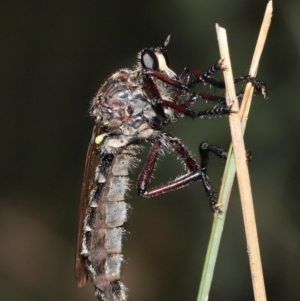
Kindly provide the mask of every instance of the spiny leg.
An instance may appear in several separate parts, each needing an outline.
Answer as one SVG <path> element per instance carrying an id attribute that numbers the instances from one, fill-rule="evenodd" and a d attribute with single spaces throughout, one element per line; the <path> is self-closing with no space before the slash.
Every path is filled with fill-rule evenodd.
<path id="1" fill-rule="evenodd" d="M 166 116 L 162 107 L 164 106 L 172 108 L 177 112 L 176 114 L 177 118 L 181 113 L 192 118 L 203 118 L 207 116 L 218 115 L 228 115 L 233 111 L 226 105 L 224 97 L 218 96 L 204 92 L 200 93 L 195 93 L 189 94 L 185 100 L 179 104 L 176 102 L 183 92 L 188 92 L 188 90 L 196 86 L 201 82 L 209 83 L 220 88 L 225 88 L 225 82 L 211 77 L 216 71 L 224 69 L 222 59 L 219 62 L 204 72 L 197 70 L 190 72 L 186 67 L 178 78 L 171 78 L 166 75 L 161 73 L 158 71 L 150 69 L 143 69 L 143 80 L 153 98 L 151 101 L 151 105 L 157 116 L 162 123 L 166 120 Z M 151 77 L 154 77 L 178 89 L 179 90 L 173 92 L 172 96 L 175 101 L 163 100 L 155 83 Z M 220 103 L 220 105 L 197 112 L 192 111 L 188 108 L 197 100 L 197 97 L 203 99 Z M 247 76 L 242 76 L 235 79 L 235 83 L 239 83 L 245 81 L 250 81 L 255 86 L 256 90 L 260 91 L 266 95 L 267 94 L 265 83 L 253 77 Z M 195 80 L 188 84 L 190 73 L 197 77 Z"/>
<path id="2" fill-rule="evenodd" d="M 152 107 L 159 117 L 161 117 L 161 120 L 165 120 L 165 115 L 161 107 L 161 102 L 162 100 L 159 92 L 154 82 L 151 77 L 154 77 L 178 89 L 173 95 L 175 102 L 184 90 L 187 92 L 191 89 L 197 86 L 200 82 L 208 83 L 215 87 L 224 89 L 225 85 L 224 81 L 211 77 L 216 71 L 225 69 L 222 59 L 217 63 L 204 72 L 197 70 L 190 71 L 186 67 L 178 78 L 171 78 L 166 75 L 161 73 L 158 71 L 150 69 L 143 69 L 143 79 L 145 84 L 148 88 L 150 93 L 153 97 Z M 266 99 L 268 95 L 267 88 L 265 82 L 261 81 L 258 78 L 248 75 L 239 76 L 234 79 L 234 83 L 237 84 L 244 82 L 251 82 L 253 85 L 256 93 L 262 93 Z M 215 95 L 203 92 L 197 94 L 200 98 L 211 101 L 216 101 L 224 105 L 225 105 L 224 97 L 213 96 Z M 218 109 L 219 110 L 214 109 L 210 114 L 209 110 L 205 110 L 197 116 L 190 116 L 193 117 L 197 117 L 209 115 L 222 114 L 222 110 Z M 181 104 L 182 107 L 188 108 L 196 99 L 192 96 Z M 194 75 L 196 79 L 189 83 L 190 74 Z M 186 115 L 190 115 L 184 113 L 178 109 L 176 110 Z M 173 107 L 170 104 L 169 107 Z"/>
<path id="3" fill-rule="evenodd" d="M 200 160 L 200 164 L 201 170 L 205 173 L 207 172 L 207 168 L 209 159 L 209 153 L 212 153 L 218 157 L 226 161 L 228 153 L 223 149 L 215 145 L 207 143 L 208 142 L 202 142 L 199 146 Z M 252 155 L 250 151 L 246 150 L 245 158 L 248 164 L 252 159 Z"/>
<path id="4" fill-rule="evenodd" d="M 204 92 L 199 93 L 195 92 L 191 93 L 189 93 L 186 98 L 179 103 L 182 107 L 186 108 L 190 108 L 194 103 L 200 99 L 202 99 L 206 101 L 210 101 L 216 103 L 217 103 L 223 106 L 226 106 L 226 100 L 224 97 L 208 93 Z M 175 97 L 172 93 L 173 100 L 174 99 L 176 102 L 177 100 L 181 94 L 179 96 L 178 94 L 183 92 L 181 91 L 177 91 L 173 94 L 175 94 Z"/>
<path id="5" fill-rule="evenodd" d="M 190 183 L 181 182 L 180 179 L 191 175 L 189 174 L 183 176 L 172 181 L 165 185 L 160 186 L 162 187 L 152 189 L 148 191 L 147 186 L 150 181 L 152 175 L 157 162 L 157 160 L 162 144 L 160 140 L 156 140 L 153 144 L 151 148 L 146 162 L 138 178 L 138 193 L 146 197 L 153 197 L 184 186 Z M 190 172 L 196 173 L 200 168 L 196 161 L 188 151 L 182 144 L 178 138 L 170 136 L 169 134 L 162 132 L 157 139 L 164 140 L 171 146 L 172 146 L 181 158 L 186 166 Z M 198 179 L 193 180 L 197 181 Z"/>
<path id="6" fill-rule="evenodd" d="M 227 158 L 227 152 L 221 148 L 215 145 L 210 144 L 206 142 L 202 142 L 199 146 L 200 160 L 200 165 L 203 172 L 206 173 L 209 159 L 209 154 L 210 152 L 214 154 L 218 157 L 224 160 L 228 159 Z"/>
<path id="7" fill-rule="evenodd" d="M 234 83 L 235 85 L 243 83 L 248 83 L 249 81 L 253 85 L 255 93 L 257 93 L 262 94 L 266 99 L 268 96 L 268 90 L 265 82 L 262 81 L 255 77 L 253 77 L 249 75 L 243 75 L 234 78 Z M 211 77 L 212 78 L 207 78 L 205 82 L 208 83 L 213 86 L 221 89 L 225 89 L 225 85 L 224 81 Z"/>
<path id="8" fill-rule="evenodd" d="M 153 173 L 162 143 L 159 141 L 155 141 L 152 146 L 147 160 L 140 175 L 138 179 L 138 193 L 143 196 L 148 197 L 153 197 L 173 190 L 178 189 L 197 181 L 201 180 L 203 186 L 206 194 L 209 200 L 209 204 L 212 211 L 217 212 L 217 206 L 216 195 L 207 175 L 199 166 L 194 158 L 180 141 L 179 139 L 172 136 L 166 133 L 162 133 L 163 137 L 168 143 L 178 154 L 190 172 L 166 184 L 154 189 L 147 190 L 147 186 L 150 180 Z"/>
<path id="9" fill-rule="evenodd" d="M 254 89 L 255 93 L 259 93 L 263 95 L 265 97 L 263 98 L 268 98 L 268 90 L 265 82 L 262 81 L 257 78 L 250 75 L 243 75 L 235 78 L 234 79 L 234 83 L 235 85 L 240 83 L 247 82 L 245 83 L 251 82 L 254 87 Z"/>
<path id="10" fill-rule="evenodd" d="M 212 66 L 204 72 L 200 70 L 193 70 L 189 72 L 197 78 L 191 82 L 187 85 L 188 89 L 192 89 L 201 83 L 207 83 L 213 86 L 218 88 L 225 89 L 225 81 L 217 79 L 212 76 L 217 71 L 226 69 L 223 58 L 220 61 Z M 234 78 L 234 83 L 235 85 L 246 82 L 246 83 L 251 82 L 254 87 L 256 93 L 260 93 L 263 94 L 264 98 L 268 98 L 268 92 L 267 88 L 266 83 L 260 80 L 256 77 L 249 75 L 242 75 Z M 189 78 L 186 74 L 189 70 L 185 68 L 180 78 L 189 79 Z M 183 82 L 186 84 L 188 81 Z"/>
<path id="11" fill-rule="evenodd" d="M 207 70 L 208 71 L 203 72 L 199 70 L 195 70 L 191 71 L 191 75 L 192 74 L 197 78 L 191 82 L 187 85 L 189 89 L 191 89 L 195 87 L 199 84 L 203 82 L 203 83 L 207 83 L 217 88 L 224 89 L 225 89 L 225 82 L 222 80 L 217 79 L 211 76 L 218 70 L 223 70 L 226 68 L 223 63 L 223 60 L 220 60 L 219 62 L 215 64 Z M 266 83 L 260 80 L 256 77 L 254 77 L 250 75 L 244 75 L 234 78 L 234 83 L 235 85 L 246 82 L 246 83 L 251 82 L 254 87 L 254 89 L 256 93 L 261 93 L 266 99 L 268 96 L 268 92 L 267 88 Z"/>
<path id="12" fill-rule="evenodd" d="M 166 116 L 163 109 L 163 106 L 169 107 L 180 113 L 181 113 L 192 118 L 203 118 L 207 116 L 218 115 L 227 115 L 231 113 L 231 108 L 225 105 L 219 105 L 212 108 L 207 109 L 197 112 L 192 111 L 185 107 L 172 101 L 162 99 L 160 94 L 156 85 L 150 76 L 154 76 L 160 79 L 165 82 L 184 90 L 186 86 L 178 80 L 174 80 L 163 74 L 156 72 L 158 71 L 145 69 L 143 72 L 143 78 L 144 82 L 153 98 L 151 100 L 151 105 L 156 114 L 158 118 L 162 123 L 166 120 Z M 179 97 L 179 94 L 176 96 Z"/>
<path id="13" fill-rule="evenodd" d="M 162 100 L 161 102 L 162 106 L 170 107 L 171 108 L 189 117 L 194 118 L 204 118 L 208 116 L 224 115 L 228 115 L 233 112 L 230 107 L 223 105 L 217 105 L 212 108 L 210 108 L 196 112 L 193 111 L 189 109 L 184 106 L 178 104 L 171 101 L 166 100 Z"/>
<path id="14" fill-rule="evenodd" d="M 192 92 L 194 93 L 188 93 L 183 100 L 178 101 L 179 97 L 182 95 L 183 91 L 177 90 L 172 93 L 172 102 L 162 100 L 162 105 L 168 106 L 174 109 L 174 113 L 177 119 L 183 114 L 192 118 L 198 117 L 201 118 L 211 115 L 223 115 L 223 114 L 227 115 L 232 112 L 227 107 L 225 98 L 223 97 L 203 92 L 201 93 Z M 201 99 L 212 102 L 218 103 L 217 107 L 218 109 L 217 111 L 216 107 L 208 109 L 198 112 L 193 112 L 190 108 L 197 100 Z M 220 114 L 216 113 L 216 111 L 220 112 Z"/>
<path id="15" fill-rule="evenodd" d="M 191 75 L 192 74 L 197 78 L 188 84 L 188 88 L 191 89 L 195 87 L 199 84 L 204 82 L 205 83 L 210 83 L 211 85 L 210 79 L 211 79 L 213 74 L 217 71 L 222 70 L 224 69 L 223 64 L 223 60 L 220 60 L 220 61 L 212 66 L 207 70 L 204 72 L 199 70 L 195 70 L 191 71 Z M 216 83 L 216 87 L 220 87 L 217 85 Z"/>
<path id="16" fill-rule="evenodd" d="M 144 196 L 148 194 L 147 190 L 147 186 L 151 178 L 154 171 L 155 165 L 156 167 L 157 160 L 161 146 L 161 142 L 159 141 L 155 141 L 157 142 L 153 143 L 148 156 L 145 164 L 138 178 L 137 185 L 138 194 Z"/>

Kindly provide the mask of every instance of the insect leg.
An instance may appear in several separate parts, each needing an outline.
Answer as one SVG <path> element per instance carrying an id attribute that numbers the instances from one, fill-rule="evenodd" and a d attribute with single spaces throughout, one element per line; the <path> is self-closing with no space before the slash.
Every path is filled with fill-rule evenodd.
<path id="1" fill-rule="evenodd" d="M 183 114 L 193 118 L 206 116 L 211 115 L 215 115 L 230 114 L 230 108 L 224 105 L 220 106 L 216 106 L 213 108 L 204 110 L 197 113 L 187 109 L 194 101 L 193 97 L 189 99 L 182 105 L 175 102 L 162 99 L 158 89 L 156 85 L 151 76 L 158 78 L 164 82 L 174 86 L 180 89 L 174 93 L 173 96 L 175 100 L 180 96 L 183 90 L 187 90 L 187 86 L 183 83 L 188 80 L 188 69 L 185 69 L 181 75 L 182 82 L 178 80 L 173 79 L 157 71 L 150 69 L 143 69 L 143 80 L 148 90 L 152 97 L 151 100 L 151 105 L 157 116 L 161 122 L 165 122 L 166 118 L 163 108 L 163 106 L 170 107 L 176 111 Z"/>
<path id="2" fill-rule="evenodd" d="M 178 104 L 185 108 L 190 108 L 190 106 L 200 99 L 213 102 L 218 103 L 224 106 L 226 106 L 226 100 L 224 97 L 215 95 L 208 93 L 204 92 L 198 93 L 194 92 L 189 94 L 188 95 L 184 100 L 179 103 Z M 175 103 L 179 97 L 182 93 L 183 92 L 178 90 L 172 94 L 172 97 L 174 101 Z"/>
<path id="3" fill-rule="evenodd" d="M 203 83 L 208 83 L 216 87 L 220 88 L 224 88 L 225 86 L 224 82 L 219 80 L 215 79 L 216 81 L 211 82 L 212 78 L 213 80 L 212 76 L 216 71 L 223 70 L 224 68 L 222 64 L 223 61 L 221 59 L 220 61 L 209 68 L 208 70 L 204 72 L 199 70 L 194 70 L 190 72 L 197 78 L 188 84 L 188 88 L 191 89 L 195 87 L 200 83 L 205 82 Z"/>
<path id="4" fill-rule="evenodd" d="M 215 72 L 219 70 L 224 70 L 223 61 L 221 60 L 204 72 L 200 70 L 195 70 L 189 71 L 189 69 L 185 68 L 181 75 L 176 79 L 171 78 L 164 74 L 158 71 L 150 69 L 144 69 L 143 74 L 144 82 L 148 77 L 152 76 L 183 91 L 188 91 L 196 86 L 201 83 L 207 83 L 217 88 L 224 89 L 225 87 L 225 82 L 216 78 L 212 77 Z M 234 78 L 234 83 L 237 84 L 245 82 L 250 82 L 254 85 L 255 92 L 263 94 L 264 97 L 267 98 L 268 94 L 266 83 L 262 81 L 255 77 L 249 75 L 237 76 L 239 77 Z M 193 75 L 197 78 L 196 79 L 187 84 L 191 73 Z"/>
<path id="5" fill-rule="evenodd" d="M 202 82 L 207 83 L 217 88 L 224 89 L 225 89 L 225 82 L 222 80 L 217 79 L 213 77 L 212 78 L 213 73 L 219 70 L 223 70 L 224 68 L 222 65 L 222 61 L 220 61 L 220 62 L 214 65 L 210 68 L 207 71 L 203 72 L 199 70 L 195 70 L 191 71 L 191 75 L 192 73 L 197 78 L 191 82 L 187 85 L 189 89 L 191 89 L 195 87 L 200 83 Z M 265 82 L 262 81 L 255 77 L 248 75 L 243 75 L 234 78 L 234 84 L 236 85 L 242 83 L 246 83 L 251 82 L 254 87 L 256 93 L 261 93 L 266 99 L 268 96 L 268 90 Z"/>
<path id="6" fill-rule="evenodd" d="M 210 144 L 206 142 L 203 142 L 199 145 L 200 161 L 201 170 L 205 173 L 206 173 L 209 159 L 209 152 L 213 153 L 214 154 L 220 158 L 224 160 L 228 159 L 227 158 L 227 152 L 225 151 L 221 148 L 217 146 Z"/>
<path id="7" fill-rule="evenodd" d="M 199 83 L 206 82 L 210 84 L 219 88 L 225 88 L 224 81 L 219 80 L 211 77 L 215 72 L 219 70 L 223 70 L 222 59 L 204 72 L 199 70 L 194 70 L 190 71 L 189 69 L 185 68 L 181 74 L 178 79 L 171 78 L 168 76 L 158 71 L 151 69 L 143 69 L 143 75 L 144 81 L 150 76 L 154 77 L 181 90 L 188 91 L 193 88 L 197 86 Z M 187 83 L 191 73 L 193 75 L 197 78 L 188 84 Z"/>
<path id="8" fill-rule="evenodd" d="M 149 153 L 147 160 L 138 178 L 137 185 L 138 190 L 138 194 L 143 195 L 147 194 L 147 186 L 150 180 L 156 165 L 157 160 L 161 146 L 161 142 L 160 141 L 156 141 L 152 146 Z"/>
<path id="9" fill-rule="evenodd" d="M 168 134 L 163 132 L 159 138 L 164 139 L 178 154 L 190 172 L 188 174 L 181 176 L 166 184 L 154 189 L 147 190 L 147 186 L 150 180 L 153 173 L 162 143 L 160 141 L 156 141 L 152 146 L 146 163 L 138 179 L 138 193 L 145 197 L 152 197 L 177 189 L 181 188 L 190 184 L 193 182 L 200 181 L 202 182 L 205 192 L 209 200 L 210 207 L 214 213 L 217 209 L 216 203 L 217 205 L 216 195 L 207 175 L 200 167 L 196 161 L 179 139 Z"/>
<path id="10" fill-rule="evenodd" d="M 184 69 L 180 75 L 179 76 L 179 81 L 184 84 L 187 84 L 189 80 L 191 73 L 191 72 L 188 68 L 184 68 Z"/>
<path id="11" fill-rule="evenodd" d="M 186 77 L 186 79 L 183 79 L 183 81 L 178 80 L 180 79 L 175 79 L 168 76 L 158 71 L 151 69 L 143 69 L 143 79 L 147 87 L 151 89 L 149 82 L 152 81 L 153 85 L 155 85 L 153 81 L 150 77 L 151 76 L 152 76 L 162 81 L 163 82 L 175 87 L 181 90 L 188 91 L 189 89 L 185 82 L 188 77 L 187 77 L 188 69 L 185 69 L 183 72 L 184 75 L 180 75 L 184 78 Z M 151 94 L 154 96 L 154 95 L 152 92 Z"/>
<path id="12" fill-rule="evenodd" d="M 149 92 L 153 98 L 149 99 L 151 100 L 151 106 L 159 120 L 162 122 L 163 122 L 166 120 L 166 116 L 164 111 L 161 105 L 161 97 L 157 87 L 153 81 L 150 77 L 151 76 L 145 76 L 144 75 L 143 80 Z"/>
<path id="13" fill-rule="evenodd" d="M 221 102 L 222 104 L 218 106 L 197 112 L 193 112 L 187 108 L 196 100 L 193 97 L 193 96 L 181 105 L 171 101 L 166 100 L 162 100 L 160 94 L 156 85 L 150 76 L 154 76 L 164 82 L 169 84 L 181 90 L 173 95 L 176 100 L 181 95 L 181 91 L 187 91 L 188 89 L 185 83 L 189 78 L 189 69 L 184 69 L 178 80 L 169 77 L 155 70 L 149 69 L 143 69 L 143 80 L 149 92 L 153 98 L 151 104 L 152 107 L 160 121 L 163 122 L 166 120 L 166 116 L 162 107 L 165 106 L 173 108 L 176 111 L 192 118 L 196 118 L 197 117 L 201 118 L 212 115 L 227 115 L 231 113 L 230 107 L 224 105 L 222 100 Z M 221 68 L 221 64 L 216 64 L 207 71 L 203 73 L 202 78 L 208 78 L 211 74 L 217 70 L 218 66 Z M 222 98 L 205 93 L 199 94 L 199 96 L 207 100 L 212 100 L 222 99 Z"/>
<path id="14" fill-rule="evenodd" d="M 207 172 L 207 168 L 209 159 L 209 154 L 210 152 L 217 156 L 218 157 L 226 161 L 228 153 L 226 151 L 219 147 L 215 145 L 207 143 L 208 142 L 203 142 L 199 145 L 200 161 L 201 170 L 205 173 Z M 248 150 L 246 150 L 246 161 L 249 163 L 252 159 L 252 155 L 250 151 Z"/>
<path id="15" fill-rule="evenodd" d="M 171 101 L 166 100 L 162 100 L 161 103 L 164 106 L 169 107 L 183 114 L 192 118 L 203 118 L 207 116 L 224 115 L 228 115 L 234 111 L 231 111 L 231 107 L 229 107 L 225 105 L 217 105 L 212 108 L 210 108 L 196 112 L 193 111 L 189 109 L 184 106 L 178 104 Z"/>
<path id="16" fill-rule="evenodd" d="M 235 85 L 240 83 L 247 82 L 245 83 L 251 82 L 254 87 L 254 91 L 257 93 L 261 93 L 266 99 L 268 96 L 268 90 L 265 82 L 264 82 L 260 80 L 256 77 L 253 77 L 249 75 L 243 75 L 235 78 L 234 79 L 234 83 Z"/>

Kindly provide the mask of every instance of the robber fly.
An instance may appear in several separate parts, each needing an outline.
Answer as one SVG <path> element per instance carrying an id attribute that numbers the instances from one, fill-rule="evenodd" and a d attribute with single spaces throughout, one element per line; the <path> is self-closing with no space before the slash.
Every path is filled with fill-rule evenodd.
<path id="1" fill-rule="evenodd" d="M 101 87 L 92 101 L 90 112 L 95 119 L 95 124 L 87 153 L 79 211 L 79 224 L 76 259 L 76 277 L 79 288 L 83 286 L 89 278 L 95 287 L 95 296 L 102 301 L 125 301 L 127 296 L 127 290 L 124 284 L 119 281 L 123 257 L 121 253 L 122 245 L 122 238 L 125 233 L 123 226 L 127 219 L 127 213 L 128 205 L 125 201 L 129 186 L 129 172 L 138 162 L 136 156 L 141 150 L 140 142 L 145 141 L 151 144 L 149 156 L 137 180 L 137 191 L 139 195 L 146 197 L 153 197 L 185 186 L 198 180 L 202 183 L 212 211 L 217 211 L 217 205 L 216 194 L 206 174 L 209 151 L 225 159 L 228 154 L 221 149 L 205 142 L 200 144 L 200 165 L 178 138 L 171 135 L 162 129 L 163 125 L 173 122 L 184 116 L 195 118 L 203 118 L 213 115 L 228 115 L 232 111 L 225 103 L 225 99 L 205 92 L 199 93 L 190 91 L 200 83 L 207 83 L 218 88 L 224 88 L 224 82 L 213 77 L 214 72 L 222 69 L 222 62 L 217 63 L 205 72 L 197 70 L 191 71 L 186 68 L 178 77 L 169 67 L 166 51 L 170 38 L 169 35 L 161 47 L 143 49 L 138 55 L 136 66 L 132 69 L 121 69 L 114 73 Z M 147 186 L 153 173 L 158 157 L 165 150 L 174 150 L 189 172 L 160 187 L 148 190 Z M 252 82 L 257 92 L 266 94 L 266 84 L 255 78 L 248 75 L 235 78 L 235 83 L 246 82 Z M 190 109 L 191 105 L 200 98 L 217 103 L 214 107 L 197 112 Z"/>

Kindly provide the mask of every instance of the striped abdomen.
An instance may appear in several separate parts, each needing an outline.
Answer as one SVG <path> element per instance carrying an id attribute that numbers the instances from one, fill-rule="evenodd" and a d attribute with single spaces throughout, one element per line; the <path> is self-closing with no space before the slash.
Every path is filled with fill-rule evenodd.
<path id="1" fill-rule="evenodd" d="M 85 257 L 85 263 L 90 278 L 96 289 L 96 296 L 103 301 L 126 301 L 126 287 L 119 281 L 123 257 L 121 253 L 122 249 L 122 238 L 125 232 L 122 226 L 127 219 L 128 206 L 124 201 L 129 185 L 128 170 L 134 164 L 135 156 L 134 145 L 123 149 L 115 154 L 103 154 L 100 163 L 97 167 L 95 173 L 95 185 L 92 189 L 89 196 L 89 202 L 86 217 L 84 223 L 82 250 L 81 254 Z"/>

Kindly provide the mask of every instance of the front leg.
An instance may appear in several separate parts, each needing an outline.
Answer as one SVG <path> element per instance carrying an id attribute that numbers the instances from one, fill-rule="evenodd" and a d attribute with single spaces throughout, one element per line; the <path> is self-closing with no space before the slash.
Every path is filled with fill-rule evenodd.
<path id="1" fill-rule="evenodd" d="M 225 69 L 223 65 L 223 60 L 220 60 L 220 61 L 212 66 L 207 70 L 204 72 L 203 72 L 199 70 L 194 70 L 191 72 L 196 78 L 196 79 L 188 84 L 188 88 L 191 89 L 195 87 L 200 83 L 202 83 L 202 82 L 211 84 L 216 87 L 220 88 L 224 88 L 226 86 L 221 84 L 221 81 L 219 81 L 221 86 L 218 85 L 218 83 L 214 84 L 211 83 L 212 76 L 216 71 L 223 70 Z"/>
<path id="2" fill-rule="evenodd" d="M 195 70 L 191 71 L 191 74 L 195 76 L 197 78 L 191 82 L 187 85 L 189 89 L 191 89 L 197 86 L 198 84 L 203 83 L 207 83 L 217 88 L 221 89 L 225 89 L 225 82 L 216 78 L 213 77 L 213 74 L 217 71 L 227 69 L 225 68 L 223 60 L 220 60 L 219 62 L 208 69 L 207 71 L 203 72 L 199 70 Z M 265 82 L 262 81 L 257 78 L 250 75 L 243 75 L 234 78 L 234 84 L 236 85 L 242 83 L 246 83 L 251 82 L 254 87 L 255 92 L 262 94 L 266 99 L 268 96 L 268 90 Z"/>
<path id="3" fill-rule="evenodd" d="M 161 103 L 163 106 L 172 108 L 172 109 L 189 117 L 194 118 L 201 118 L 201 119 L 209 116 L 213 116 L 228 115 L 231 113 L 235 113 L 236 112 L 231 110 L 231 109 L 232 108 L 225 105 L 217 105 L 212 108 L 210 108 L 196 112 L 193 111 L 187 108 L 185 107 L 187 106 L 180 105 L 174 102 L 166 100 L 162 100 Z"/>
<path id="4" fill-rule="evenodd" d="M 164 82 L 183 90 L 188 89 L 186 85 L 179 80 L 172 79 L 165 75 L 157 71 L 149 69 L 145 69 L 143 72 L 143 80 L 151 96 L 151 105 L 156 115 L 159 119 L 161 123 L 165 122 L 167 118 L 163 109 L 164 106 L 171 108 L 177 112 L 185 115 L 192 118 L 203 118 L 207 116 L 223 115 L 227 115 L 231 113 L 231 108 L 225 105 L 219 105 L 212 108 L 207 109 L 197 112 L 195 112 L 187 108 L 191 104 L 188 99 L 184 104 L 178 104 L 175 102 L 167 100 L 163 100 L 155 83 L 150 76 L 150 75 L 160 79 Z M 213 100 L 214 96 L 207 94 L 202 94 L 203 98 Z M 187 80 L 187 76 L 185 70 L 182 76 L 181 74 L 182 80 Z M 179 97 L 180 93 L 176 96 Z"/>

